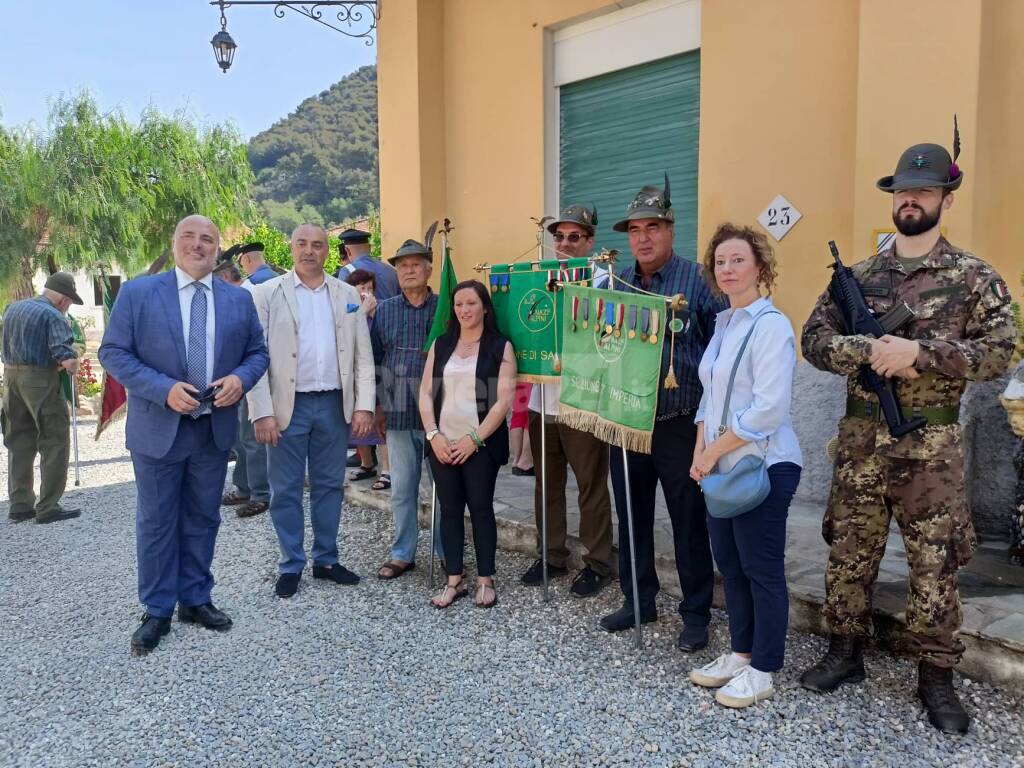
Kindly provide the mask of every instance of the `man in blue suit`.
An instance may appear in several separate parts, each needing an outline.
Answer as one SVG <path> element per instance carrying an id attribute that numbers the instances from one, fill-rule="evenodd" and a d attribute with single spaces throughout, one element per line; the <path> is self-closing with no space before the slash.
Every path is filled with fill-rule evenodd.
<path id="1" fill-rule="evenodd" d="M 101 363 L 128 391 L 126 443 L 132 456 L 137 486 L 137 545 L 139 598 L 147 610 L 131 641 L 133 651 L 140 654 L 152 651 L 169 631 L 174 607 L 179 605 L 179 620 L 217 630 L 229 630 L 232 620 L 212 605 L 211 592 L 214 581 L 210 570 L 220 518 L 219 510 L 229 452 L 238 431 L 237 402 L 262 376 L 270 364 L 261 327 L 249 292 L 211 277 L 219 243 L 219 230 L 209 219 L 194 214 L 179 222 L 172 241 L 175 270 L 126 282 L 120 291 L 98 354 Z"/>

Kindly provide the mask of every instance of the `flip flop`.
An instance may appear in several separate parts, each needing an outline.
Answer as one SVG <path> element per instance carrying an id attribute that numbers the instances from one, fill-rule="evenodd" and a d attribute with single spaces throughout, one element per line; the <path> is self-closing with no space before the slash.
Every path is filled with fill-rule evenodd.
<path id="1" fill-rule="evenodd" d="M 415 569 L 415 563 L 406 563 L 403 565 L 393 560 L 389 560 L 381 565 L 378 569 L 377 575 L 378 579 L 385 580 L 390 580 L 398 578 L 406 573 Z M 389 569 L 391 575 L 382 575 L 383 569 Z"/>
<path id="2" fill-rule="evenodd" d="M 371 485 L 371 490 L 380 491 L 391 489 L 391 479 L 389 473 L 381 473 L 379 479 Z"/>
<path id="3" fill-rule="evenodd" d="M 365 480 L 376 476 L 377 474 L 375 467 L 361 467 L 357 470 L 352 472 L 349 477 L 349 480 L 355 482 Z"/>
<path id="4" fill-rule="evenodd" d="M 479 602 L 474 596 L 474 603 L 478 608 L 487 609 L 493 608 L 498 603 L 498 598 L 495 586 L 492 584 L 485 584 L 481 583 L 476 587 L 476 591 L 478 594 L 481 590 L 490 589 L 494 594 L 494 600 L 488 603 Z"/>

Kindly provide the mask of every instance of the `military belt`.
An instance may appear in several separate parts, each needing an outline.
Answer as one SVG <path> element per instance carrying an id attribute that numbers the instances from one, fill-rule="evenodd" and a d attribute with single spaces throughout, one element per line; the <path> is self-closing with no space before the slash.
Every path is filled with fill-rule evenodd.
<path id="1" fill-rule="evenodd" d="M 904 418 L 908 419 L 923 415 L 927 420 L 929 425 L 947 425 L 959 423 L 959 406 L 906 407 L 902 406 L 901 411 Z M 884 420 L 884 415 L 879 403 L 849 397 L 847 401 L 846 416 L 865 419 L 880 422 Z"/>

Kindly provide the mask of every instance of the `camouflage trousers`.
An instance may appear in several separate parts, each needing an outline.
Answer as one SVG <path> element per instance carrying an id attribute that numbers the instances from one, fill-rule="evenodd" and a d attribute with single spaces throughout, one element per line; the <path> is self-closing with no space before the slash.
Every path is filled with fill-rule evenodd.
<path id="1" fill-rule="evenodd" d="M 956 636 L 962 622 L 956 571 L 970 561 L 977 543 L 965 497 L 962 457 L 954 460 L 927 460 L 892 458 L 875 454 L 853 455 L 841 451 L 835 466 L 830 498 L 822 529 L 823 537 L 831 548 L 826 574 L 826 598 L 824 614 L 833 634 L 869 636 L 872 632 L 871 609 L 872 592 L 886 545 L 891 517 L 895 516 L 903 537 L 910 575 L 906 621 L 912 650 L 931 663 L 950 668 L 960 660 L 965 646 Z"/>

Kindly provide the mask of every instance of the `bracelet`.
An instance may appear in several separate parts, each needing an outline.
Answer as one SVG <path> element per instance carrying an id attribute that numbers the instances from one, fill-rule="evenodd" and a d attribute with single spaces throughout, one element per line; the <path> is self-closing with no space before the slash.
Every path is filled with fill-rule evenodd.
<path id="1" fill-rule="evenodd" d="M 485 445 L 484 441 L 480 438 L 475 430 L 471 430 L 469 435 L 474 443 L 478 449 L 484 447 Z"/>

